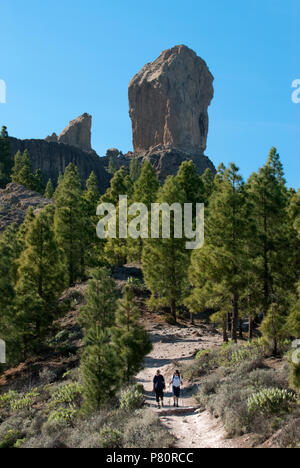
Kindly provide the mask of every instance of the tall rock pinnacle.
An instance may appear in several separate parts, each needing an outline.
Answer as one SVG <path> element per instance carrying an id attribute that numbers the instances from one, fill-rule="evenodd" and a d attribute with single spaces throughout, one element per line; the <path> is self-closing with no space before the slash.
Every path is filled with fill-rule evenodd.
<path id="1" fill-rule="evenodd" d="M 91 130 L 92 118 L 90 114 L 84 113 L 84 114 L 71 121 L 68 126 L 64 129 L 58 137 L 55 133 L 45 139 L 49 142 L 54 142 L 61 143 L 76 147 L 88 152 L 92 152 L 91 141 Z"/>
<path id="2" fill-rule="evenodd" d="M 203 154 L 206 148 L 208 129 L 208 114 L 207 110 L 213 97 L 213 77 L 206 64 L 194 51 L 183 45 L 179 45 L 165 51 L 154 61 L 145 65 L 133 78 L 129 85 L 129 97 L 130 115 L 132 122 L 134 151 L 140 155 L 159 150 L 176 149 L 188 152 Z"/>

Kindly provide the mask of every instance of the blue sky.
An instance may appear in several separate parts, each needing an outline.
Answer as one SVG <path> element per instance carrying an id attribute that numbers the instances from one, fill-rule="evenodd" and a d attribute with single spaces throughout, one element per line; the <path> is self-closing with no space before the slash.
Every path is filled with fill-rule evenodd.
<path id="1" fill-rule="evenodd" d="M 209 110 L 210 126 L 206 153 L 216 165 L 233 161 L 239 166 L 245 178 L 264 164 L 270 147 L 276 145 L 284 164 L 288 185 L 298 188 L 300 168 L 300 104 L 292 104 L 292 81 L 300 77 L 300 0 L 192 0 L 112 1 L 92 0 L 27 0 L 0 0 L 0 29 L 1 51 L 0 77 L 7 84 L 7 104 L 0 104 L 0 124 L 8 125 L 9 134 L 21 138 L 43 138 L 54 131 L 58 133 L 75 117 L 85 112 L 93 114 L 93 148 L 102 156 L 109 147 L 116 147 L 125 152 L 132 149 L 130 120 L 128 114 L 128 83 L 144 64 L 155 59 L 161 51 L 177 44 L 186 44 L 206 61 L 215 78 L 215 96 Z"/>

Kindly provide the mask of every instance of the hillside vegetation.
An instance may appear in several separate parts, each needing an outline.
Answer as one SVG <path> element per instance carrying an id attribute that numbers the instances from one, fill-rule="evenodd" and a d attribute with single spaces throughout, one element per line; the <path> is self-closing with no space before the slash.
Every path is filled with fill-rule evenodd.
<path id="1" fill-rule="evenodd" d="M 174 324 L 200 321 L 212 323 L 221 333 L 224 344 L 221 349 L 201 350 L 193 364 L 183 371 L 187 378 L 197 380 L 199 405 L 222 419 L 230 437 L 254 432 L 261 443 L 283 428 L 290 428 L 283 446 L 297 446 L 299 439 L 291 435 L 299 423 L 300 364 L 292 349 L 292 341 L 300 336 L 299 260 L 300 224 L 300 193 L 286 186 L 282 164 L 276 149 L 272 148 L 265 164 L 245 182 L 234 164 L 219 167 L 215 178 L 209 170 L 200 176 L 192 162 L 184 162 L 175 176 L 169 176 L 162 186 L 149 161 L 139 169 L 133 161 L 129 172 L 124 169 L 114 170 L 109 189 L 100 197 L 95 174 L 91 174 L 83 188 L 76 166 L 70 164 L 59 178 L 55 188 L 48 182 L 45 194 L 55 202 L 36 212 L 30 207 L 22 225 L 10 224 L 0 237 L 0 333 L 7 346 L 7 364 L 1 365 L 0 428 L 0 445 L 12 447 L 43 446 L 168 447 L 174 440 L 159 419 L 143 406 L 143 389 L 135 384 L 135 377 L 143 367 L 145 357 L 153 347 L 143 322 L 143 312 L 158 314 L 165 323 Z M 100 202 L 112 203 L 120 214 L 119 195 L 127 195 L 129 203 L 143 203 L 150 211 L 151 203 L 205 203 L 205 241 L 202 249 L 186 250 L 187 238 L 176 236 L 174 216 L 171 216 L 170 239 L 126 238 L 119 234 L 115 238 L 99 239 L 96 235 L 96 209 Z M 29 154 L 16 154 L 14 164 L 7 164 L 10 143 L 4 127 L 0 137 L 0 179 L 2 188 L 10 181 L 44 193 L 41 174 L 32 172 Z M 129 262 L 141 265 L 142 275 L 115 276 Z M 281 364 L 272 368 L 271 359 Z M 196 211 L 191 217 L 196 224 Z"/>

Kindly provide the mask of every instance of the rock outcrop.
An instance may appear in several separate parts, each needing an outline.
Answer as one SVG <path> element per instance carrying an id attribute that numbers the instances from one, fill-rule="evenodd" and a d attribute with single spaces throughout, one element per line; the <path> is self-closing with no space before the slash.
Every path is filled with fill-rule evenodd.
<path id="1" fill-rule="evenodd" d="M 199 154 L 197 155 L 175 149 L 168 149 L 170 150 L 156 151 L 152 151 L 147 155 L 142 158 L 142 162 L 148 159 L 156 171 L 161 182 L 165 180 L 167 176 L 172 175 L 176 175 L 180 166 L 184 161 L 188 161 L 192 160 L 196 167 L 197 171 L 200 175 L 204 173 L 207 168 L 210 169 L 213 175 L 216 173 L 215 167 L 208 157 L 204 156 L 199 157 Z"/>
<path id="2" fill-rule="evenodd" d="M 18 184 L 9 183 L 6 188 L 0 190 L 0 233 L 9 225 L 16 222 L 19 226 L 24 221 L 28 208 L 32 207 L 37 211 L 54 202 L 42 197 L 41 194 L 31 191 Z"/>
<path id="3" fill-rule="evenodd" d="M 214 164 L 204 155 L 208 130 L 208 115 L 207 110 L 213 96 L 213 78 L 205 62 L 186 46 L 180 45 L 165 51 L 153 62 L 146 65 L 131 81 L 129 87 L 129 96 L 130 114 L 132 121 L 134 154 L 130 152 L 125 155 L 116 148 L 110 148 L 105 157 L 99 157 L 91 146 L 91 129 L 92 117 L 87 113 L 71 121 L 59 136 L 55 133 L 43 140 L 19 140 L 15 138 L 10 138 L 13 156 L 19 149 L 22 153 L 26 148 L 29 152 L 34 170 L 41 169 L 46 183 L 50 177 L 55 185 L 59 174 L 63 172 L 69 163 L 77 165 L 83 184 L 93 170 L 98 178 L 101 194 L 108 188 L 111 177 L 107 170 L 111 157 L 117 169 L 123 166 L 129 168 L 131 157 L 135 157 L 142 163 L 148 159 L 156 170 L 161 181 L 169 175 L 175 175 L 183 161 L 192 159 L 201 175 L 207 167 L 215 174 Z"/>
<path id="4" fill-rule="evenodd" d="M 165 150 L 174 149 L 192 153 L 202 155 L 206 148 L 208 128 L 208 114 L 207 110 L 213 97 L 213 77 L 206 64 L 194 51 L 183 45 L 179 45 L 165 51 L 154 61 L 145 65 L 138 74 L 134 76 L 129 85 L 129 111 L 132 122 L 133 138 L 133 145 L 135 153 L 142 154 Z"/>
<path id="5" fill-rule="evenodd" d="M 43 140 L 31 139 L 33 140 L 21 140 L 14 138 L 10 138 L 11 146 L 13 156 L 19 149 L 22 153 L 26 148 L 29 152 L 34 170 L 40 169 L 42 171 L 45 183 L 50 178 L 56 184 L 59 173 L 63 173 L 68 164 L 72 163 L 77 166 L 83 183 L 86 181 L 93 170 L 98 178 L 100 191 L 103 193 L 108 188 L 111 176 L 107 173 L 106 168 L 109 162 L 109 158 L 101 158 L 95 152 L 88 153 L 76 147 Z"/>
<path id="6" fill-rule="evenodd" d="M 45 139 L 47 142 L 51 142 L 62 143 L 71 146 L 73 146 L 87 152 L 92 152 L 91 141 L 91 134 L 92 116 L 86 113 L 71 121 L 68 126 L 67 126 L 58 137 L 55 133 Z"/>

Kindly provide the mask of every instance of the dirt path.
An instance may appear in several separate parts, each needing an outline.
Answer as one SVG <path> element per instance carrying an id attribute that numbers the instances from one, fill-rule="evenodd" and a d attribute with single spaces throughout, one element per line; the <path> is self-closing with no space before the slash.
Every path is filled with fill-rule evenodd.
<path id="1" fill-rule="evenodd" d="M 160 369 L 165 378 L 168 385 L 173 372 L 180 362 L 191 362 L 196 351 L 220 345 L 222 341 L 221 337 L 205 328 L 193 327 L 187 328 L 147 322 L 146 327 L 151 336 L 153 343 L 153 350 L 145 359 L 145 368 L 137 375 L 137 380 L 144 385 L 147 405 L 160 415 L 162 421 L 177 440 L 176 447 L 185 448 L 232 448 L 236 447 L 233 441 L 226 439 L 226 434 L 221 421 L 215 419 L 207 412 L 200 413 L 196 412 L 197 404 L 193 396 L 197 387 L 184 382 L 178 410 L 173 407 L 172 396 L 168 386 L 165 395 L 165 401 L 164 408 L 160 410 L 156 408 L 155 396 L 152 392 L 152 381 L 157 369 Z"/>

